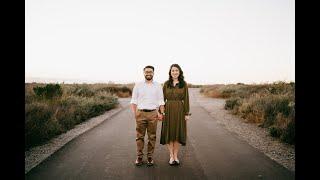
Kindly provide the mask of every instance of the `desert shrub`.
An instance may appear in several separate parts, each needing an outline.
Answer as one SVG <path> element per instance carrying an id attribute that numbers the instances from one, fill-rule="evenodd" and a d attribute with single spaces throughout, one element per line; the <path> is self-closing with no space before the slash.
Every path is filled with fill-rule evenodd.
<path id="1" fill-rule="evenodd" d="M 240 106 L 241 104 L 241 99 L 237 97 L 235 97 L 227 99 L 224 107 L 225 109 L 232 110 L 237 106 Z"/>
<path id="2" fill-rule="evenodd" d="M 289 92 L 294 92 L 294 83 L 290 83 L 290 84 L 283 82 L 276 82 L 268 86 L 267 90 L 272 94 L 285 94 Z"/>
<path id="3" fill-rule="evenodd" d="M 204 94 L 206 96 L 214 98 L 222 98 L 221 91 L 221 90 L 224 85 L 220 85 L 218 84 L 216 85 L 210 85 L 202 86 L 200 90 L 200 93 Z"/>
<path id="4" fill-rule="evenodd" d="M 263 122 L 263 113 L 260 108 L 258 108 L 251 103 L 245 102 L 240 106 L 239 106 L 238 110 L 233 114 L 235 114 L 239 115 L 241 118 L 245 119 L 245 122 L 248 122 L 260 124 Z"/>
<path id="5" fill-rule="evenodd" d="M 52 118 L 53 112 L 54 114 L 53 108 L 49 107 L 46 103 L 40 102 L 42 103 L 36 102 L 34 103 L 28 104 L 25 109 L 25 148 L 27 149 L 32 146 L 40 144 L 45 141 L 60 133 L 62 129 L 61 128 L 60 124 L 56 120 Z"/>
<path id="6" fill-rule="evenodd" d="M 67 89 L 66 93 L 59 93 L 61 89 L 57 88 L 57 91 L 52 91 L 52 88 L 42 84 L 26 84 L 25 88 L 26 90 L 25 98 L 26 102 L 25 105 L 25 144 L 26 150 L 34 146 L 39 145 L 60 134 L 72 128 L 76 125 L 92 117 L 97 116 L 117 106 L 118 104 L 118 99 L 117 97 L 106 92 L 95 92 L 92 86 L 84 85 L 64 85 L 60 87 Z M 58 92 L 56 97 L 52 92 Z"/>
<path id="7" fill-rule="evenodd" d="M 72 93 L 73 94 L 78 96 L 87 97 L 91 97 L 95 95 L 95 92 L 87 85 L 75 85 L 75 87 Z"/>
<path id="8" fill-rule="evenodd" d="M 121 87 L 113 86 L 105 86 L 107 87 L 102 87 L 97 90 L 97 91 L 101 91 L 108 92 L 108 93 L 117 95 L 119 97 L 130 97 L 132 94 L 132 89 L 128 88 L 130 87 L 124 86 L 119 86 Z"/>
<path id="9" fill-rule="evenodd" d="M 188 88 L 201 88 L 203 86 L 201 85 L 196 85 L 189 83 L 188 84 Z"/>
<path id="10" fill-rule="evenodd" d="M 129 97 L 132 95 L 132 90 L 129 88 L 125 86 L 120 87 L 120 90 L 116 93 L 118 97 L 124 97 L 122 98 Z"/>
<path id="11" fill-rule="evenodd" d="M 280 138 L 280 140 L 286 143 L 291 144 L 295 144 L 295 120 L 293 119 L 283 117 L 280 112 L 277 117 L 277 123 L 276 123 L 268 129 L 271 136 Z"/>
<path id="12" fill-rule="evenodd" d="M 264 119 L 263 127 L 268 127 L 274 124 L 277 114 L 280 113 L 287 117 L 294 111 L 292 106 L 288 105 L 291 101 L 289 97 L 280 95 L 281 96 L 274 95 L 267 98 L 263 98 L 265 99 L 264 116 L 265 116 Z"/>
<path id="13" fill-rule="evenodd" d="M 74 117 L 75 111 L 75 107 L 73 106 L 69 106 L 71 107 L 63 107 L 59 108 L 57 113 L 56 113 L 55 117 L 59 122 L 63 128 L 63 130 L 64 132 L 72 128 L 77 124 L 81 122 L 82 121 L 76 121 L 78 120 Z"/>
<path id="14" fill-rule="evenodd" d="M 59 102 L 59 106 L 57 109 L 55 115 L 54 113 L 54 118 L 56 118 L 59 122 L 63 128 L 63 130 L 64 132 L 72 128 L 77 124 L 81 122 L 82 121 L 78 121 L 75 117 L 75 111 L 77 107 L 81 101 L 81 97 L 72 96 L 68 96 L 64 98 Z"/>
<path id="15" fill-rule="evenodd" d="M 61 86 L 58 84 L 47 84 L 47 85 L 43 87 L 39 86 L 33 88 L 34 93 L 39 97 L 47 99 L 51 99 L 55 97 L 61 97 L 63 93 Z"/>
<path id="16" fill-rule="evenodd" d="M 98 92 L 95 96 L 90 98 L 88 97 L 78 97 L 72 96 L 68 97 L 66 101 L 69 102 L 65 105 L 70 106 L 69 109 L 72 109 L 72 116 L 75 123 L 78 123 L 88 119 L 89 118 L 102 114 L 102 113 L 115 107 L 118 105 L 118 101 L 117 97 L 113 96 L 108 93 L 100 92 Z"/>
<path id="17" fill-rule="evenodd" d="M 233 89 L 224 89 L 223 91 L 222 89 L 221 96 L 223 98 L 230 98 L 236 91 Z"/>
<path id="18" fill-rule="evenodd" d="M 32 87 L 30 86 L 32 85 L 27 85 L 26 83 L 25 88 L 25 104 L 28 104 L 35 101 L 37 97 L 34 92 Z"/>
<path id="19" fill-rule="evenodd" d="M 285 142 L 289 144 L 295 144 L 295 122 L 293 121 L 291 121 L 288 125 L 286 129 L 284 131 L 281 137 L 281 139 L 284 143 Z"/>
<path id="20" fill-rule="evenodd" d="M 131 93 L 127 92 L 119 92 L 118 91 L 117 96 L 121 98 L 126 98 L 131 96 Z"/>
<path id="21" fill-rule="evenodd" d="M 99 91 L 103 91 L 113 94 L 117 92 L 117 90 L 119 89 L 114 86 L 106 86 L 108 87 L 103 87 L 99 89 Z"/>
<path id="22" fill-rule="evenodd" d="M 239 85 L 235 87 L 236 92 L 234 93 L 234 97 L 235 96 L 242 98 L 249 98 L 253 95 L 257 95 L 256 94 L 260 95 L 266 92 L 267 91 L 266 88 L 268 86 L 264 85 Z"/>
<path id="23" fill-rule="evenodd" d="M 295 121 L 295 82 L 286 83 L 281 81 L 270 84 L 260 84 L 246 85 L 241 83 L 225 85 L 217 85 L 203 86 L 200 91 L 205 95 L 209 97 L 223 98 L 227 98 L 224 108 L 241 117 L 247 122 L 257 123 L 259 127 L 269 128 L 270 135 L 278 138 L 282 141 L 291 144 L 295 144 L 295 131 L 294 127 Z"/>
<path id="24" fill-rule="evenodd" d="M 121 86 L 123 87 L 120 87 L 120 91 L 123 92 L 130 92 L 131 93 L 132 92 L 131 89 L 125 86 Z"/>
<path id="25" fill-rule="evenodd" d="M 272 137 L 280 137 L 282 133 L 280 128 L 278 128 L 273 126 L 269 128 L 269 132 Z"/>

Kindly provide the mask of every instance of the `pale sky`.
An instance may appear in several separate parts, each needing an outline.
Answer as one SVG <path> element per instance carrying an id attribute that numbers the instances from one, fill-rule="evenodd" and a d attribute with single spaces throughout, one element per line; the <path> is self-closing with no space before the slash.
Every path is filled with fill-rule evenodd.
<path id="1" fill-rule="evenodd" d="M 26 38 L 25 70 L 26 82 L 31 78 L 50 79 L 74 79 L 79 81 L 129 83 L 143 80 L 143 67 L 152 64 L 155 68 L 154 80 L 162 83 L 167 80 L 170 64 L 177 63 L 182 67 L 186 81 L 194 84 L 241 83 L 259 83 L 279 81 L 295 81 L 295 0 L 164 0 L 158 1 L 146 0 L 142 1 L 122 0 L 26 0 L 25 32 Z"/>

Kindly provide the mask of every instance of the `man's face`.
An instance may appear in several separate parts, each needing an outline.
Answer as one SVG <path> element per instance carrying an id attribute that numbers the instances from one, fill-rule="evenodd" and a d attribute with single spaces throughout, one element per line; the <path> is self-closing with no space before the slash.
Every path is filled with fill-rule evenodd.
<path id="1" fill-rule="evenodd" d="M 148 80 L 148 81 L 153 79 L 153 73 L 154 75 L 153 69 L 149 68 L 146 68 L 144 71 L 144 75 L 146 80 Z"/>

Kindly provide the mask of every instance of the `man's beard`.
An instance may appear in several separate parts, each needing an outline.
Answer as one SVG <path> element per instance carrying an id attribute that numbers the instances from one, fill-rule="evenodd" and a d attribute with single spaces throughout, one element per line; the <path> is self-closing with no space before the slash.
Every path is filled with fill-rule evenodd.
<path id="1" fill-rule="evenodd" d="M 153 76 L 148 76 L 150 75 L 144 77 L 146 78 L 144 79 L 148 80 L 148 81 L 153 79 Z"/>

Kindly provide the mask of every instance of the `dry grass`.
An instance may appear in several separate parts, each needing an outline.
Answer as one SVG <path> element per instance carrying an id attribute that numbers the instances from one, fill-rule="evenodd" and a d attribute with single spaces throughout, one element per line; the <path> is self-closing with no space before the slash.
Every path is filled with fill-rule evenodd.
<path id="1" fill-rule="evenodd" d="M 208 97 L 219 98 L 226 98 L 225 109 L 231 110 L 233 114 L 240 116 L 247 122 L 251 123 L 255 123 L 262 127 L 269 128 L 270 130 L 270 134 L 276 137 L 278 136 L 282 141 L 292 144 L 295 144 L 295 131 L 294 127 L 295 121 L 295 83 L 276 82 L 272 84 L 259 84 L 261 85 L 254 84 L 250 85 L 240 84 L 218 85 L 214 85 L 202 87 L 201 92 Z"/>
<path id="2" fill-rule="evenodd" d="M 76 125 L 90 118 L 101 114 L 108 110 L 115 108 L 118 104 L 118 97 L 130 97 L 133 86 L 132 84 L 127 85 L 113 84 L 60 84 L 57 86 L 52 86 L 51 84 L 35 83 L 25 83 L 25 146 L 26 150 L 34 146 L 41 144 L 62 133 L 72 128 Z M 35 89 L 39 90 L 35 94 Z"/>
<path id="3" fill-rule="evenodd" d="M 222 88 L 225 86 L 221 84 L 217 84 L 215 85 L 205 85 L 201 87 L 200 92 L 209 97 L 216 98 L 222 98 L 221 89 Z"/>

